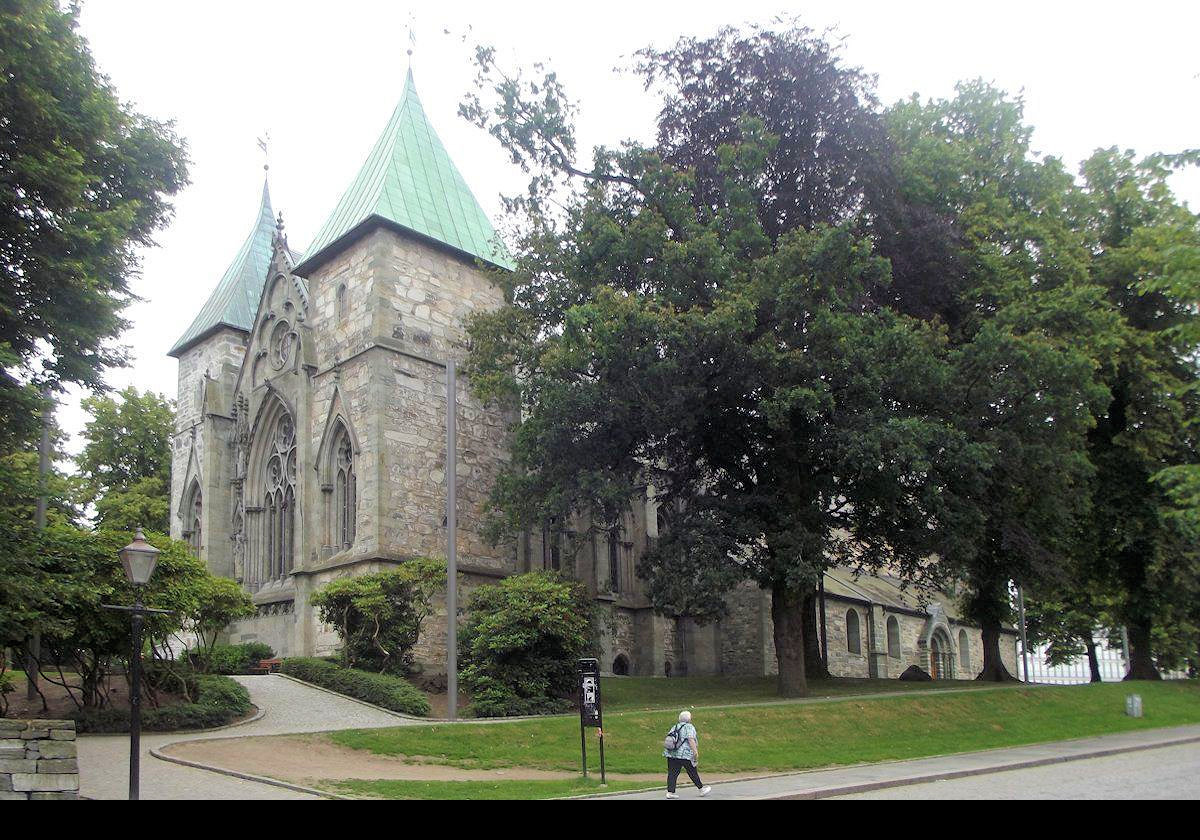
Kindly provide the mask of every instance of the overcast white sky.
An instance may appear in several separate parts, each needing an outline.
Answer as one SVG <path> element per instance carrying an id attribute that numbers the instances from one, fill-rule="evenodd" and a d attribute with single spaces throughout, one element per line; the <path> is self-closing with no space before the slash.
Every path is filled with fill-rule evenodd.
<path id="1" fill-rule="evenodd" d="M 110 373 L 108 382 L 175 395 L 177 362 L 165 355 L 209 294 L 254 222 L 263 174 L 256 136 L 271 132 L 271 198 L 285 218 L 292 247 L 302 250 L 359 168 L 403 90 L 410 13 L 418 36 L 413 70 L 422 101 L 437 131 L 485 209 L 495 216 L 500 192 L 515 192 L 524 181 L 493 140 L 455 115 L 457 105 L 472 83 L 469 49 L 461 38 L 495 44 L 508 65 L 547 61 L 580 104 L 579 148 L 650 135 L 656 106 L 632 76 L 614 73 L 638 47 L 667 45 L 683 34 L 707 35 L 721 25 L 769 21 L 779 14 L 798 15 L 814 29 L 835 26 L 846 40 L 846 58 L 879 76 L 879 98 L 886 104 L 917 91 L 924 97 L 949 96 L 957 80 L 982 77 L 1025 95 L 1037 149 L 1075 164 L 1098 146 L 1121 145 L 1144 153 L 1200 147 L 1200 56 L 1196 49 L 1200 2 L 1173 2 L 1017 2 L 853 2 L 662 2 L 436 2 L 253 0 L 84 0 L 81 26 L 99 65 L 126 100 L 154 118 L 173 119 L 189 146 L 192 184 L 177 197 L 175 220 L 144 256 L 143 273 L 132 285 L 144 301 L 130 308 L 133 365 Z M 74 393 L 58 411 L 74 452 L 85 419 Z M 1195 207 L 1200 205 L 1200 173 L 1177 177 L 1176 189 Z"/>

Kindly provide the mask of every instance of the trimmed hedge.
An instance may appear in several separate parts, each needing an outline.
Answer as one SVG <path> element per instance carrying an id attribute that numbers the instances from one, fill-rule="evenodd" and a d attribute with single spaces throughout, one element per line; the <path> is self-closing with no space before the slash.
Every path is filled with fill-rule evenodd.
<path id="1" fill-rule="evenodd" d="M 194 656 L 199 669 L 206 673 L 228 675 L 249 673 L 261 660 L 274 658 L 274 651 L 270 646 L 260 642 L 251 642 L 235 645 L 217 645 L 209 652 L 198 653 Z"/>
<path id="2" fill-rule="evenodd" d="M 170 731 L 212 728 L 226 725 L 249 713 L 252 707 L 248 693 L 245 688 L 227 676 L 215 675 L 196 675 L 195 680 L 197 702 L 157 708 L 144 708 L 142 714 L 142 729 L 148 731 Z M 104 708 L 100 709 L 87 709 L 74 715 L 77 731 L 91 733 L 110 733 L 129 732 L 131 715 L 127 709 Z"/>
<path id="3" fill-rule="evenodd" d="M 345 668 L 333 662 L 316 658 L 299 657 L 282 660 L 281 672 L 303 681 L 394 711 L 415 716 L 429 716 L 430 706 L 425 696 L 409 682 L 399 677 Z"/>

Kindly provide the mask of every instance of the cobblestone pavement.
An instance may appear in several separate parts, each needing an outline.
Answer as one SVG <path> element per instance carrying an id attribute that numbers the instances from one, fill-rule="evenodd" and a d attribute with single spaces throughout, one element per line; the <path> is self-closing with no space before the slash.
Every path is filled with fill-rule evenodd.
<path id="1" fill-rule="evenodd" d="M 305 733 L 353 728 L 375 728 L 419 724 L 417 720 L 387 713 L 279 676 L 235 676 L 250 692 L 251 700 L 264 713 L 260 719 L 243 725 L 205 733 L 142 733 L 141 798 L 146 799 L 312 799 L 317 797 L 275 786 L 182 766 L 155 758 L 149 751 L 169 743 L 183 740 Z M 78 741 L 81 786 L 80 795 L 96 799 L 125 799 L 128 792 L 129 739 L 127 735 L 80 735 Z"/>
<path id="2" fill-rule="evenodd" d="M 1200 799 L 1200 744 L 1187 744 L 1054 765 L 882 790 L 834 798 L 841 799 L 937 800 L 956 799 L 1003 799 L 1007 800 L 1064 799 L 1127 800 Z"/>

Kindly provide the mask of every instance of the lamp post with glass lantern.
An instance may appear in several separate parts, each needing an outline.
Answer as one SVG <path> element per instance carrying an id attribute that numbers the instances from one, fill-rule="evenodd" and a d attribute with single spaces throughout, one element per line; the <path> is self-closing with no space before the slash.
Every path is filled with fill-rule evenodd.
<path id="1" fill-rule="evenodd" d="M 129 800 L 139 800 L 141 708 L 141 670 L 142 636 L 144 616 L 148 614 L 170 614 L 171 611 L 144 607 L 141 602 L 142 589 L 150 580 L 155 568 L 160 551 L 148 542 L 139 528 L 133 541 L 118 552 L 127 578 L 133 586 L 135 594 L 133 606 L 101 605 L 105 608 L 130 612 L 132 622 L 132 645 L 130 661 L 130 751 L 129 774 Z"/>

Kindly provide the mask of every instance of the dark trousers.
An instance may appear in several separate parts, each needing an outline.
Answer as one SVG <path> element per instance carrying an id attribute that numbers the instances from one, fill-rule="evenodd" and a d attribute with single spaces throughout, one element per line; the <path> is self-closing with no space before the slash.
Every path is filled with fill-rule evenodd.
<path id="1" fill-rule="evenodd" d="M 667 757 L 667 788 L 669 793 L 675 793 L 677 780 L 681 770 L 684 770 L 698 789 L 704 787 L 697 769 L 690 759 L 683 759 Z"/>

